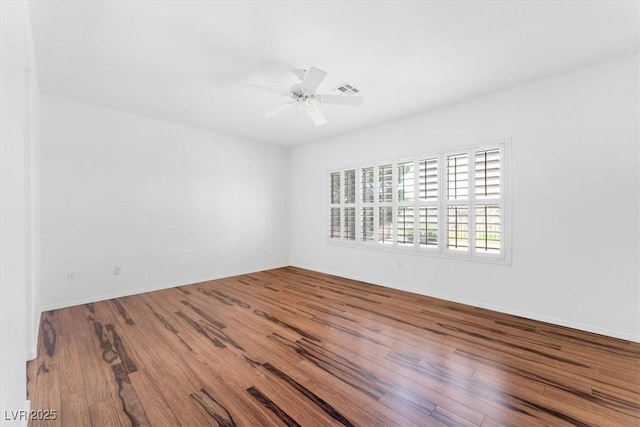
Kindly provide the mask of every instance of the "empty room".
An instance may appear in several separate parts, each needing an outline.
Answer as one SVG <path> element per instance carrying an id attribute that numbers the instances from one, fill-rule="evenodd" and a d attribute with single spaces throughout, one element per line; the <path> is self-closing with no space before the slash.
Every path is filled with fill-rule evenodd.
<path id="1" fill-rule="evenodd" d="M 0 426 L 640 426 L 640 2 L 626 1 L 0 1 Z"/>

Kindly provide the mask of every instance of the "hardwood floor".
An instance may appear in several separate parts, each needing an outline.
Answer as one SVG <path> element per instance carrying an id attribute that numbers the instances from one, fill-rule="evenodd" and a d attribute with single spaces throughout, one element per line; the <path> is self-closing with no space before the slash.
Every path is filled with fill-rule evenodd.
<path id="1" fill-rule="evenodd" d="M 31 426 L 108 426 L 112 425 L 155 426 L 241 426 L 296 425 L 425 426 L 640 425 L 640 344 L 633 343 L 300 269 L 290 267 L 46 312 L 42 317 L 38 358 L 27 365 L 28 388 L 33 410 L 57 410 L 56 421 L 32 421 Z"/>

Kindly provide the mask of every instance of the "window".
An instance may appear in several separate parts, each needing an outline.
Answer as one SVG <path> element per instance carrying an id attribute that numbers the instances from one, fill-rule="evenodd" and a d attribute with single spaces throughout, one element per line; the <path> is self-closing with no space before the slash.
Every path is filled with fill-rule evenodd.
<path id="1" fill-rule="evenodd" d="M 337 171 L 330 173 L 329 239 L 372 248 L 402 251 L 413 251 L 417 253 L 508 262 L 505 193 L 505 141 L 485 146 L 473 147 L 394 161 L 390 161 Z"/>

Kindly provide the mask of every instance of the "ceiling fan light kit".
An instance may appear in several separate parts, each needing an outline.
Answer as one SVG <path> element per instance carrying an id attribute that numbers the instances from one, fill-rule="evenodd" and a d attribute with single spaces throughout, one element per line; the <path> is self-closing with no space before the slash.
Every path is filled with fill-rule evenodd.
<path id="1" fill-rule="evenodd" d="M 312 66 L 308 71 L 302 70 L 296 73 L 302 82 L 292 86 L 288 92 L 277 92 L 289 97 L 292 100 L 278 106 L 266 113 L 263 117 L 269 119 L 295 105 L 300 105 L 304 107 L 304 110 L 316 126 L 319 126 L 326 123 L 326 119 L 319 109 L 317 105 L 322 103 L 329 104 L 352 106 L 361 106 L 363 102 L 363 97 L 354 95 L 360 91 L 349 84 L 344 84 L 336 88 L 340 95 L 326 94 L 317 94 L 316 90 L 327 76 L 327 72 Z"/>

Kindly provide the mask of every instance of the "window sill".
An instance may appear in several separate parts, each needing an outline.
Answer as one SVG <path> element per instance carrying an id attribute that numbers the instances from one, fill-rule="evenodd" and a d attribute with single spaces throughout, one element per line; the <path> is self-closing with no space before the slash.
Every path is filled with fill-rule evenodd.
<path id="1" fill-rule="evenodd" d="M 406 246 L 395 244 L 382 244 L 374 242 L 366 243 L 333 239 L 327 239 L 327 245 L 346 248 L 370 250 L 403 255 L 422 256 L 448 259 L 453 260 L 469 261 L 510 266 L 511 262 L 510 256 L 500 255 L 471 255 L 470 253 L 458 252 L 443 252 L 439 249 L 422 248 L 418 248 L 411 246 Z"/>

